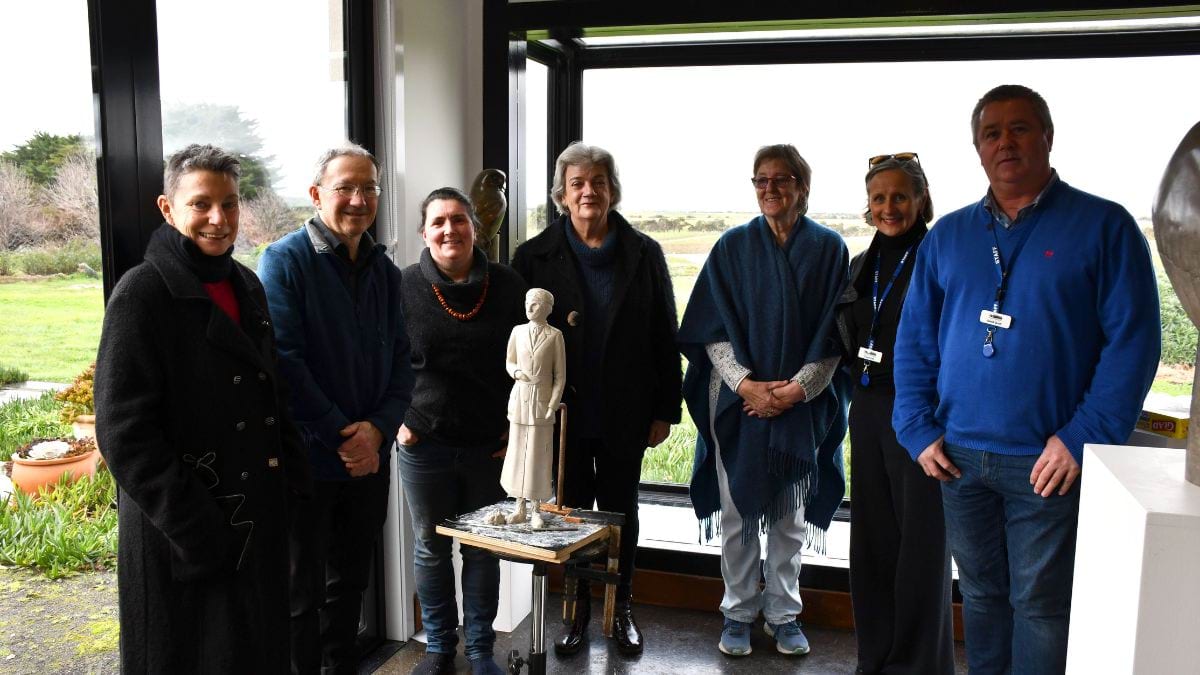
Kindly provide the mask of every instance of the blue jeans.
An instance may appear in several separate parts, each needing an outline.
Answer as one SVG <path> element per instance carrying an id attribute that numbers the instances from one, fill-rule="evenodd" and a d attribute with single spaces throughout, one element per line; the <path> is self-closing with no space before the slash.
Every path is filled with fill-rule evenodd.
<path id="1" fill-rule="evenodd" d="M 416 446 L 399 446 L 400 469 L 415 536 L 415 576 L 423 623 L 428 639 L 427 652 L 453 654 L 456 650 L 458 617 L 450 538 L 435 533 L 434 528 L 442 521 L 496 502 L 506 496 L 498 483 L 503 460 L 490 455 L 502 447 L 499 441 L 484 447 L 453 447 L 422 439 Z M 463 563 L 461 573 L 466 657 L 472 659 L 492 656 L 495 635 L 492 625 L 497 613 L 500 572 L 498 560 L 480 547 L 460 546 Z"/>
<path id="2" fill-rule="evenodd" d="M 959 568 L 968 666 L 972 675 L 991 673 L 1063 673 L 1065 668 L 1080 490 L 1078 479 L 1067 495 L 1043 498 L 1034 492 L 1029 478 L 1038 456 L 1013 456 L 977 451 L 946 443 L 945 452 L 962 473 L 962 477 L 942 484 L 947 541 Z"/>

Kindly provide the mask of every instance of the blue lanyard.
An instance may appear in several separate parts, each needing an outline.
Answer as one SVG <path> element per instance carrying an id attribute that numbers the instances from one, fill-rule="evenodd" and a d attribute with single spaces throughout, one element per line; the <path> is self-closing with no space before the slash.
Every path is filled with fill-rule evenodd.
<path id="1" fill-rule="evenodd" d="M 992 257 L 998 277 L 998 281 L 993 300 L 993 313 L 999 313 L 1007 290 L 1007 284 L 1017 257 L 1031 236 L 1034 224 L 1038 221 L 1035 220 L 1026 224 L 1024 235 L 1020 236 L 1012 250 L 1010 258 L 1006 267 L 1003 262 L 999 247 L 999 240 L 994 220 L 989 227 L 993 235 L 994 242 L 991 248 Z M 995 348 L 993 344 L 996 326 L 988 325 L 982 350 L 984 356 L 989 358 L 995 354 Z"/>
<path id="2" fill-rule="evenodd" d="M 872 319 L 868 333 L 868 349 L 874 349 L 876 328 L 883 304 L 890 292 L 895 282 L 899 277 L 907 259 L 914 248 L 915 244 L 907 248 L 896 267 L 882 294 L 879 293 L 880 271 L 882 252 L 878 252 L 875 260 L 872 301 L 873 312 Z"/>

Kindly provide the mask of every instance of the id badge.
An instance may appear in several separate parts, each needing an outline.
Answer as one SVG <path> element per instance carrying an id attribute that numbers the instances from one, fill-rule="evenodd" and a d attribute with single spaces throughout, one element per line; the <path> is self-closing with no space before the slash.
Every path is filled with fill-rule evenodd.
<path id="1" fill-rule="evenodd" d="M 985 309 L 981 311 L 980 318 L 980 322 L 986 325 L 1007 329 L 1011 326 L 1012 321 L 1012 317 L 1006 314 Z"/>
<path id="2" fill-rule="evenodd" d="M 874 363 L 881 363 L 883 356 L 881 352 L 870 349 L 866 347 L 860 347 L 858 353 L 858 357 L 866 361 Z"/>

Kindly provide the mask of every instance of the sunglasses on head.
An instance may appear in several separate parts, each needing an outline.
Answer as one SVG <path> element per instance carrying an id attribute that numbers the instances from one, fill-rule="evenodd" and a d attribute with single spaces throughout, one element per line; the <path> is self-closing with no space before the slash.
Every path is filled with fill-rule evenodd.
<path id="1" fill-rule="evenodd" d="M 913 161 L 920 164 L 917 152 L 900 152 L 900 153 L 876 155 L 868 159 L 869 167 L 873 167 L 883 162 L 894 159 L 901 162 Z"/>

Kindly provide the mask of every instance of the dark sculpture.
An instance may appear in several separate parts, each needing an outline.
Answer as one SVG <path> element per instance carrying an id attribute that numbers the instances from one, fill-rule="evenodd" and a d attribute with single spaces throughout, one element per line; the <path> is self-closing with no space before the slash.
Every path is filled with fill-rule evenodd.
<path id="1" fill-rule="evenodd" d="M 1168 163 L 1153 205 L 1152 213 L 1156 243 L 1165 269 L 1178 297 L 1192 322 L 1200 326 L 1200 123 L 1196 123 L 1185 136 Z M 1200 486 L 1200 368 L 1193 384 L 1185 473 L 1188 482 Z"/>
<path id="2" fill-rule="evenodd" d="M 477 237 L 478 244 L 486 253 L 489 260 L 499 262 L 499 240 L 498 235 L 505 218 L 507 210 L 506 189 L 506 173 L 497 169 L 484 169 L 475 179 L 469 194 L 470 200 L 481 224 Z"/>

